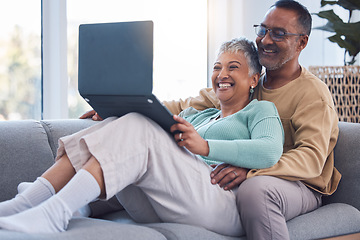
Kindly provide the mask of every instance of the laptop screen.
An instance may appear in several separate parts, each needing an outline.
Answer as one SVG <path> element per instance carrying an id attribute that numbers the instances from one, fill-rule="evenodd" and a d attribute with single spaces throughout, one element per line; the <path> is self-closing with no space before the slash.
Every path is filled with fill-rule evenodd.
<path id="1" fill-rule="evenodd" d="M 153 69 L 153 21 L 139 21 L 137 22 L 103 23 L 93 24 L 82 24 L 79 28 L 79 61 L 78 86 L 80 94 L 84 97 L 91 95 L 149 95 L 152 93 Z"/>

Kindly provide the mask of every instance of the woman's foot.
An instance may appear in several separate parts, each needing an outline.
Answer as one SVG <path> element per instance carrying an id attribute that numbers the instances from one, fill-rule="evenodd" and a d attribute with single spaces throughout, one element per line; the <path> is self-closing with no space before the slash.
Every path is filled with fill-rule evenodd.
<path id="1" fill-rule="evenodd" d="M 0 203 L 0 217 L 8 216 L 16 214 L 38 205 L 44 201 L 48 199 L 55 194 L 55 191 L 51 184 L 45 178 L 39 177 L 36 181 L 27 186 L 26 189 L 21 188 L 20 192 L 13 199 L 5 201 Z"/>
<path id="2" fill-rule="evenodd" d="M 6 217 L 0 217 L 0 229 L 6 229 L 6 230 L 22 232 L 27 233 L 53 233 L 65 231 L 72 214 L 71 210 L 67 208 L 65 204 L 57 197 L 55 196 L 41 204 L 37 206 L 17 214 Z"/>
<path id="3" fill-rule="evenodd" d="M 98 183 L 91 173 L 85 170 L 81 169 L 59 192 L 38 206 L 8 217 L 0 217 L 0 229 L 3 229 L 28 233 L 52 233 L 65 231 L 72 216 L 75 211 L 84 206 L 99 196 L 101 191 Z"/>

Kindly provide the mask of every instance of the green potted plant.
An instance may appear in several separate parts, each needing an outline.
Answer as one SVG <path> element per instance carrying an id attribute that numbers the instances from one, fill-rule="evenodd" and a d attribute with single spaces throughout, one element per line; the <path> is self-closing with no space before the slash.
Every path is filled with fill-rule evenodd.
<path id="1" fill-rule="evenodd" d="M 327 38 L 332 42 L 337 43 L 340 47 L 345 49 L 344 58 L 344 65 L 352 65 L 355 63 L 356 57 L 360 50 L 360 21 L 356 22 L 351 22 L 352 13 L 356 10 L 360 10 L 360 0 L 347 0 L 329 1 L 321 0 L 321 7 L 328 5 L 339 5 L 345 9 L 349 12 L 347 21 L 343 21 L 333 10 L 320 11 L 319 13 L 315 13 L 318 17 L 326 19 L 328 22 L 323 26 L 313 28 L 317 29 L 330 32 L 335 34 Z M 346 61 L 346 53 L 352 58 L 349 62 Z"/>
<path id="2" fill-rule="evenodd" d="M 354 12 L 360 10 L 360 0 L 345 0 L 331 1 L 321 0 L 321 7 L 328 5 L 335 5 L 340 6 L 348 11 L 348 19 L 344 21 L 332 10 L 321 11 L 314 14 L 321 18 L 326 19 L 327 23 L 323 26 L 313 28 L 333 33 L 335 33 L 327 38 L 332 42 L 337 43 L 339 47 L 344 48 L 344 66 L 310 66 L 309 69 L 313 74 L 317 76 L 326 83 L 333 97 L 334 102 L 340 121 L 360 123 L 360 66 L 355 66 L 356 58 L 360 50 L 360 21 L 356 22 L 351 22 L 351 19 Z"/>

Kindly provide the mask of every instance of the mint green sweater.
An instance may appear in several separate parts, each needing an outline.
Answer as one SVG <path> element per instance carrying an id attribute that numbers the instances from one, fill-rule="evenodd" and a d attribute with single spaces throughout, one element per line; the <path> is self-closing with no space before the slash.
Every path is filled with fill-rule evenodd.
<path id="1" fill-rule="evenodd" d="M 281 122 L 276 108 L 273 103 L 266 101 L 259 101 L 255 99 L 250 102 L 246 107 L 236 113 L 226 117 L 215 120 L 214 119 L 220 115 L 221 111 L 214 108 L 207 109 L 203 111 L 198 111 L 193 108 L 186 109 L 179 115 L 192 124 L 202 138 L 208 141 L 210 151 L 208 157 L 200 156 L 207 164 L 217 164 L 225 162 L 237 166 L 252 169 L 268 168 L 277 163 L 283 151 L 284 134 Z"/>

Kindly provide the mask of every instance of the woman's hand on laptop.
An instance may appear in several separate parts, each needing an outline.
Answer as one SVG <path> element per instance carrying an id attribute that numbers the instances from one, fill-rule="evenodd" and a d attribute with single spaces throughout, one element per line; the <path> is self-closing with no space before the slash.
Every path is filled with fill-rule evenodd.
<path id="1" fill-rule="evenodd" d="M 98 121 L 104 120 L 97 114 L 98 113 L 94 111 L 96 110 L 91 110 L 89 111 L 88 111 L 82 115 L 81 114 L 80 119 L 84 119 L 91 118 L 93 119 L 91 120 Z"/>
<path id="2" fill-rule="evenodd" d="M 193 125 L 188 122 L 184 119 L 176 115 L 173 116 L 174 120 L 178 122 L 171 127 L 170 131 L 173 132 L 177 132 L 174 136 L 175 140 L 180 147 L 185 147 L 191 152 L 194 154 L 198 154 L 204 156 L 208 156 L 209 152 L 209 148 L 208 143 L 205 139 L 202 138 L 194 128 Z"/>

